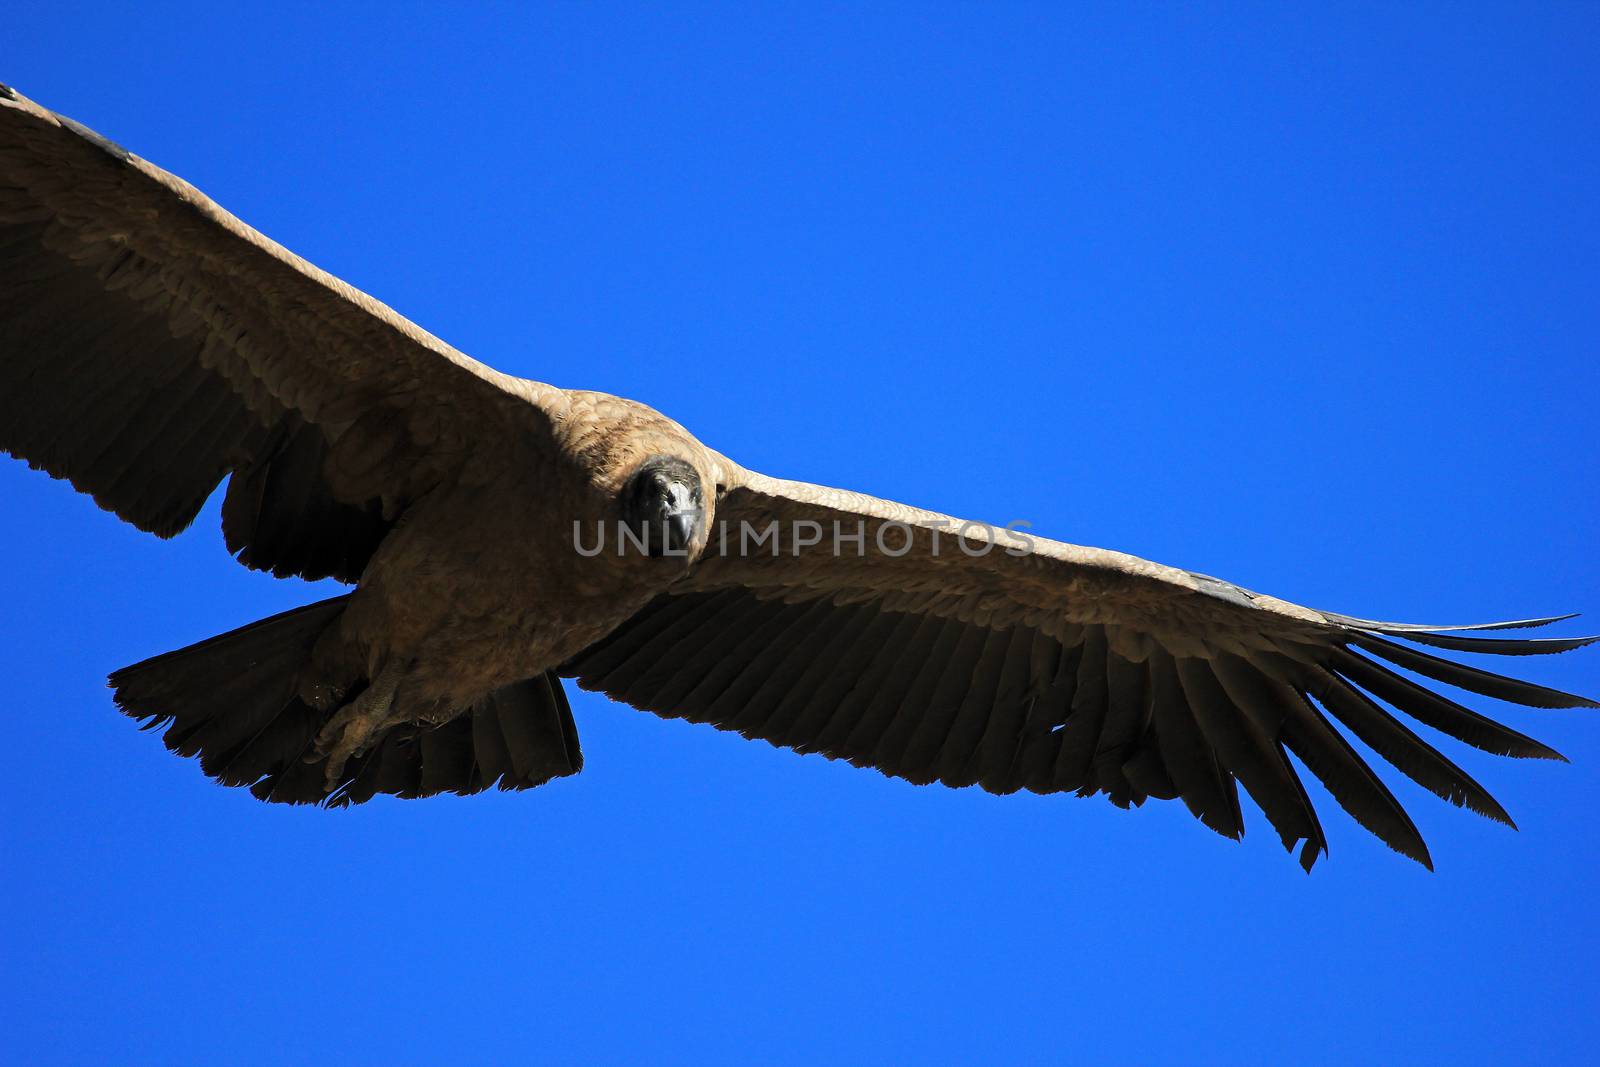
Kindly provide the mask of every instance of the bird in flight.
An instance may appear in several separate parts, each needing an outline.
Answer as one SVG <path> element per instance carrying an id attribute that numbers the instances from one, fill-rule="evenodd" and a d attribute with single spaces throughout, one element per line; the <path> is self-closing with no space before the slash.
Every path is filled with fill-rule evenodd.
<path id="1" fill-rule="evenodd" d="M 1449 627 L 1376 622 L 1309 609 L 1178 568 L 969 522 L 855 493 L 760 475 L 707 447 L 670 418 L 631 400 L 511 377 L 466 357 L 393 311 L 259 234 L 188 184 L 81 125 L 0 86 L 0 448 L 71 484 L 125 521 L 165 539 L 185 529 L 225 478 L 221 531 L 230 552 L 248 568 L 353 585 L 348 591 L 112 673 L 115 703 L 217 781 L 274 802 L 353 805 L 373 798 L 531 788 L 582 768 L 563 678 L 659 716 L 688 719 L 922 784 L 1106 796 L 1120 807 L 1176 798 L 1218 834 L 1242 836 L 1241 784 L 1307 870 L 1328 844 L 1291 752 L 1353 818 L 1398 852 L 1432 866 L 1414 822 L 1344 732 L 1437 796 L 1509 825 L 1512 819 L 1485 789 L 1406 724 L 1406 716 L 1483 751 L 1559 760 L 1554 750 L 1437 692 L 1432 683 L 1535 708 L 1600 707 L 1594 701 L 1459 663 L 1423 649 L 1513 657 L 1562 652 L 1596 640 L 1477 634 L 1548 624 L 1555 618 Z"/>

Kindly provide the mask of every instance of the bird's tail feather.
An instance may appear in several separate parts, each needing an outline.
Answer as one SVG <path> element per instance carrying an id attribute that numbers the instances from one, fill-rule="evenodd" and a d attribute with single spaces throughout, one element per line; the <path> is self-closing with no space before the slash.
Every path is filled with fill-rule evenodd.
<path id="1" fill-rule="evenodd" d="M 349 595 L 298 608 L 114 672 L 109 678 L 118 707 L 150 729 L 163 728 L 166 747 L 184 757 L 199 756 L 202 771 L 223 785 L 248 786 L 257 798 L 278 802 L 341 805 L 363 802 L 379 792 L 414 798 L 442 792 L 473 793 L 497 784 L 503 789 L 528 788 L 580 770 L 582 761 L 572 716 L 559 680 L 547 674 L 502 688 L 442 725 L 394 727 L 368 752 L 350 759 L 331 792 L 325 781 L 325 760 L 306 761 L 318 732 L 332 713 L 307 704 L 299 695 L 302 676 L 319 636 L 340 617 Z M 346 695 L 356 696 L 364 681 Z"/>

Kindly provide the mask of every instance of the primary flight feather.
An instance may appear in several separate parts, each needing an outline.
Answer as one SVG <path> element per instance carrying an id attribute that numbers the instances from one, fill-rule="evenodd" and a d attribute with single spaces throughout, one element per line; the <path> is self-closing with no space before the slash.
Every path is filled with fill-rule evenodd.
<path id="1" fill-rule="evenodd" d="M 1558 653 L 1595 640 L 1461 636 L 1461 632 L 1541 626 L 1552 618 L 1450 628 L 1381 623 L 1310 610 L 1175 567 L 983 526 L 853 493 L 756 475 L 707 447 L 670 419 L 634 401 L 513 378 L 478 363 L 249 228 L 186 183 L 103 138 L 0 85 L 0 448 L 72 484 L 136 527 L 167 538 L 187 527 L 224 478 L 223 538 L 242 564 L 281 576 L 339 579 L 355 590 L 113 673 L 116 703 L 216 779 L 270 801 L 335 803 L 534 786 L 582 767 L 562 678 L 664 716 L 686 718 L 925 784 L 1106 795 L 1120 806 L 1176 797 L 1216 832 L 1241 835 L 1240 784 L 1308 868 L 1327 842 L 1289 753 L 1357 820 L 1398 852 L 1431 864 L 1411 819 L 1344 732 L 1436 795 L 1508 824 L 1511 818 L 1478 783 L 1404 724 L 1405 716 L 1490 753 L 1560 759 L 1554 751 L 1394 670 L 1528 707 L 1596 707 L 1596 702 L 1457 663 L 1412 646 L 1495 655 Z"/>

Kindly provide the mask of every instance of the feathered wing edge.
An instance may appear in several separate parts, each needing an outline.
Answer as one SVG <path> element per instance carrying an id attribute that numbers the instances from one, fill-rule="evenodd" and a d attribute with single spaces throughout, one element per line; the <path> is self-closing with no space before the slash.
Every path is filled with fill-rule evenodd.
<path id="1" fill-rule="evenodd" d="M 1001 629 L 883 609 L 873 603 L 760 599 L 742 588 L 662 595 L 631 621 L 563 668 L 581 685 L 656 714 L 710 724 L 801 752 L 815 752 L 920 784 L 980 785 L 992 792 L 1103 792 L 1119 806 L 1180 797 L 1200 821 L 1227 837 L 1243 835 L 1236 786 L 1242 784 L 1307 870 L 1327 848 L 1326 835 L 1288 754 L 1303 762 L 1353 818 L 1395 850 L 1432 869 L 1427 847 L 1401 804 L 1334 723 L 1415 782 L 1451 803 L 1514 827 L 1510 815 L 1478 782 L 1403 723 L 1401 713 L 1472 746 L 1502 755 L 1562 760 L 1554 750 L 1394 671 L 1388 664 L 1473 692 L 1533 707 L 1600 707 L 1592 700 L 1466 666 L 1397 643 L 1394 638 L 1491 655 L 1550 654 L 1590 644 L 1598 639 L 1459 638 L 1457 631 L 1509 628 L 1505 623 L 1429 630 L 1343 618 L 1313 663 L 1283 655 L 1182 657 L 1152 645 L 1142 662 L 1122 658 L 1101 627 L 1085 626 L 1059 640 L 1022 626 Z"/>
<path id="2" fill-rule="evenodd" d="M 228 549 L 250 568 L 353 583 L 404 505 L 454 475 L 478 441 L 504 442 L 491 428 L 509 410 L 517 420 L 543 421 L 530 396 L 551 388 L 511 378 L 463 355 L 378 302 L 267 239 L 189 185 L 81 125 L 0 84 L 0 450 L 62 479 L 140 530 L 170 538 L 188 527 L 223 480 L 230 477 L 223 518 Z"/>

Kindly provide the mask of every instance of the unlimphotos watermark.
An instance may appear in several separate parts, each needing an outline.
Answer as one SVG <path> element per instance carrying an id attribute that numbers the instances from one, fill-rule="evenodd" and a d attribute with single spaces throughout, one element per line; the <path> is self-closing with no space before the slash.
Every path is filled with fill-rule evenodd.
<path id="1" fill-rule="evenodd" d="M 1035 540 L 1023 531 L 1032 523 L 1016 519 L 1000 527 L 984 522 L 935 519 L 916 523 L 898 521 L 832 520 L 831 525 L 808 519 L 782 521 L 774 519 L 764 523 L 718 521 L 707 542 L 707 552 L 725 556 L 799 556 L 803 554 L 865 557 L 870 550 L 887 557 L 903 557 L 921 544 L 930 556 L 959 553 L 979 558 L 997 550 L 1016 557 L 1031 554 Z M 656 555 L 687 557 L 688 547 L 674 547 L 664 535 L 658 540 L 630 523 L 573 520 L 573 547 L 580 556 L 595 557 L 610 551 L 616 555 L 649 553 L 655 545 L 663 546 Z"/>

